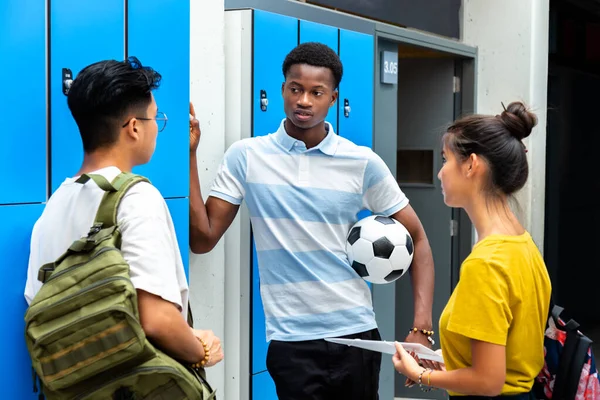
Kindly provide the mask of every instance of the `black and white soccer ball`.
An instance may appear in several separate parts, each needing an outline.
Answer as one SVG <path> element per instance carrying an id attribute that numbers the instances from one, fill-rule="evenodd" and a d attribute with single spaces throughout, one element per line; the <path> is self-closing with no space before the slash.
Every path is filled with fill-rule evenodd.
<path id="1" fill-rule="evenodd" d="M 409 268 L 412 262 L 414 250 L 413 241 L 408 231 L 401 223 L 390 217 L 372 215 L 358 221 L 351 229 L 347 237 L 346 246 L 347 256 L 352 267 L 364 280 L 376 284 L 384 284 L 393 282 L 403 276 Z"/>

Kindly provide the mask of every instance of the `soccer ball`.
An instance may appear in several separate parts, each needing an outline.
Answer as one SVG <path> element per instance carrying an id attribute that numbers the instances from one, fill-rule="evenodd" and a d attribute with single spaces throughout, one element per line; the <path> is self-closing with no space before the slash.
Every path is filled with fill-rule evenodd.
<path id="1" fill-rule="evenodd" d="M 376 284 L 384 284 L 393 282 L 405 274 L 412 262 L 414 249 L 412 239 L 406 228 L 393 218 L 373 215 L 358 221 L 351 229 L 347 237 L 346 246 L 347 256 L 352 267 L 364 280 Z"/>

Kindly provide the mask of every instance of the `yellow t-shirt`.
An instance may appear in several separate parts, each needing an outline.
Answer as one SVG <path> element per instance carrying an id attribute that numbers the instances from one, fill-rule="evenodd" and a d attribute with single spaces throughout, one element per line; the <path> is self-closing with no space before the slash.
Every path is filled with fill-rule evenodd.
<path id="1" fill-rule="evenodd" d="M 477 243 L 461 267 L 459 282 L 452 294 L 440 318 L 440 342 L 446 367 L 449 371 L 472 366 L 471 339 L 506 346 L 506 380 L 502 392 L 503 396 L 528 392 L 544 363 L 544 331 L 547 320 L 551 290 L 551 285 L 544 260 L 528 232 L 518 236 L 492 235 Z"/>

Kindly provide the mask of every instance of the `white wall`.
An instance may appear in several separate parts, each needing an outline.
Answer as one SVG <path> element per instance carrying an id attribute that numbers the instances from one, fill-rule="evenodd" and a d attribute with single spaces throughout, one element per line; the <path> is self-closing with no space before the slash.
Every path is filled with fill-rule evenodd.
<path id="1" fill-rule="evenodd" d="M 528 152 L 530 171 L 528 183 L 517 197 L 521 209 L 520 218 L 542 251 L 544 234 L 545 170 L 548 51 L 548 28 L 549 0 L 463 0 L 461 22 L 461 39 L 464 43 L 478 47 L 477 90 L 476 108 L 478 113 L 497 115 L 502 111 L 501 101 L 506 105 L 511 101 L 520 100 L 529 105 L 539 118 L 538 126 L 525 142 Z"/>
<path id="2" fill-rule="evenodd" d="M 209 1 L 190 1 L 190 98 L 194 105 L 200 123 L 202 134 L 198 152 L 198 167 L 203 197 L 207 195 L 218 166 L 224 153 L 225 140 L 224 135 L 225 113 L 224 4 L 224 0 L 211 0 Z M 224 249 L 222 240 L 213 251 L 204 255 L 195 255 L 190 252 L 190 297 L 195 319 L 194 324 L 197 329 L 211 329 L 223 340 L 225 330 L 224 325 Z M 207 369 L 207 377 L 220 399 L 225 399 L 225 368 L 223 362 L 214 367 Z M 224 351 L 227 358 L 227 346 L 224 342 Z"/>

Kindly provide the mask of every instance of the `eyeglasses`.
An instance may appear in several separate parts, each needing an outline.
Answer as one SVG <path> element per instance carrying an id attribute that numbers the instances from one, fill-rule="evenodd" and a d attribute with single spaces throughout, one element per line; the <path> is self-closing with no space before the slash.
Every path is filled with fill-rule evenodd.
<path id="1" fill-rule="evenodd" d="M 163 112 L 157 112 L 157 116 L 155 118 L 139 117 L 134 117 L 129 120 L 123 125 L 122 126 L 123 128 L 127 126 L 131 121 L 134 118 L 141 120 L 156 120 L 158 128 L 158 132 L 162 132 L 165 129 L 166 125 L 168 119 L 166 114 Z"/>

